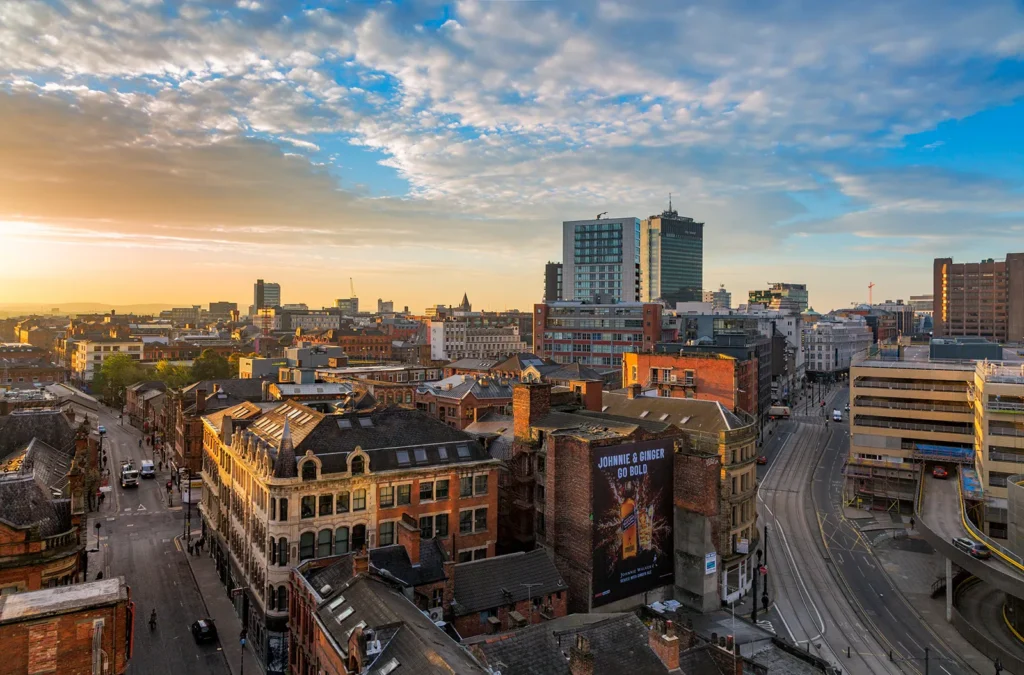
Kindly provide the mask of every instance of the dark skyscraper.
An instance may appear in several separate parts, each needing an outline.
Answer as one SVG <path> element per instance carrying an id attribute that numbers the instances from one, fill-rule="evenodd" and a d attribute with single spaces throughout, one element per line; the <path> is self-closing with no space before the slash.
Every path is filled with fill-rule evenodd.
<path id="1" fill-rule="evenodd" d="M 562 279 L 563 267 L 562 263 L 548 262 L 545 268 L 544 302 L 551 302 L 560 300 L 562 293 Z"/>
<path id="2" fill-rule="evenodd" d="M 677 302 L 703 301 L 703 232 L 704 224 L 687 217 L 681 217 L 672 208 L 641 222 L 641 264 L 643 300 L 649 302 L 660 299 L 666 301 L 673 308 Z"/>

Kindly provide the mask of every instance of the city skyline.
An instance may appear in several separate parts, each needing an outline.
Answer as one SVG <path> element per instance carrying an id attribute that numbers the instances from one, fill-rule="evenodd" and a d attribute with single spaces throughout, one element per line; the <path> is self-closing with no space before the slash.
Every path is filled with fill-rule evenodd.
<path id="1" fill-rule="evenodd" d="M 207 3 L 39 2 L 0 5 L 0 236 L 0 302 L 193 302 L 227 298 L 247 307 L 255 277 L 280 281 L 287 302 L 331 305 L 355 278 L 357 296 L 391 299 L 415 309 L 472 295 L 476 306 L 527 308 L 542 297 L 544 262 L 560 257 L 560 222 L 607 216 L 645 218 L 666 208 L 670 192 L 678 214 L 706 223 L 704 286 L 723 284 L 738 297 L 773 280 L 807 284 L 818 311 L 866 301 L 869 281 L 878 300 L 927 293 L 936 256 L 978 261 L 1014 249 L 1024 226 L 1021 52 L 1024 48 L 1024 16 L 1011 1 L 972 4 L 907 2 L 807 8 L 742 4 L 677 7 L 664 3 L 400 3 L 376 6 L 277 2 Z M 173 279 L 173 297 L 157 288 Z"/>

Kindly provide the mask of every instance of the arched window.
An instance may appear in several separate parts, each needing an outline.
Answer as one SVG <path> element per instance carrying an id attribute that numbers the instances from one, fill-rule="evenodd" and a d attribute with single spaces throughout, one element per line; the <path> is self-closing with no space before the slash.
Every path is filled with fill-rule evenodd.
<path id="1" fill-rule="evenodd" d="M 272 611 L 276 610 L 276 592 L 273 586 L 271 585 L 268 591 L 268 609 Z"/>
<path id="2" fill-rule="evenodd" d="M 335 532 L 335 538 L 334 551 L 335 555 L 345 554 L 349 552 L 349 531 L 347 527 L 338 527 Z"/>
<path id="3" fill-rule="evenodd" d="M 301 534 L 299 548 L 299 560 L 300 562 L 314 557 L 315 550 L 315 534 L 312 532 L 306 532 Z"/>
<path id="4" fill-rule="evenodd" d="M 303 481 L 315 481 L 317 476 L 316 463 L 310 459 L 302 463 L 301 476 Z"/>
<path id="5" fill-rule="evenodd" d="M 276 540 L 274 537 L 270 537 L 270 541 L 269 556 L 271 564 L 272 564 L 277 553 Z"/>
<path id="6" fill-rule="evenodd" d="M 277 592 L 277 603 L 278 611 L 287 611 L 288 607 L 288 593 L 287 586 L 283 585 L 278 587 Z"/>
<path id="7" fill-rule="evenodd" d="M 355 475 L 364 473 L 364 458 L 361 456 L 357 456 L 352 459 L 351 464 L 351 473 Z"/>
<path id="8" fill-rule="evenodd" d="M 270 498 L 270 513 L 269 518 L 271 521 L 276 520 L 277 502 L 277 498 Z"/>
<path id="9" fill-rule="evenodd" d="M 352 551 L 360 551 L 366 546 L 366 526 L 361 524 L 354 526 L 352 529 L 351 546 Z"/>
<path id="10" fill-rule="evenodd" d="M 319 532 L 318 537 L 318 544 L 317 557 L 319 558 L 331 556 L 332 540 L 332 533 L 330 529 L 324 529 Z"/>
<path id="11" fill-rule="evenodd" d="M 280 498 L 279 503 L 279 521 L 288 521 L 288 498 Z"/>
<path id="12" fill-rule="evenodd" d="M 289 551 L 287 538 L 281 537 L 278 541 L 278 566 L 287 566 L 289 563 Z"/>

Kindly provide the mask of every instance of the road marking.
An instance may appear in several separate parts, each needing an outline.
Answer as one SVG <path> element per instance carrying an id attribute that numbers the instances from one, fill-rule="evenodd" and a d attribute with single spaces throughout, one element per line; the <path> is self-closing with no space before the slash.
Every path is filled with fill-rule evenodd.
<path id="1" fill-rule="evenodd" d="M 792 564 L 793 569 L 808 601 L 814 610 L 817 616 L 821 634 L 825 634 L 825 625 L 821 615 L 807 588 L 791 550 L 783 527 L 781 523 L 777 523 L 786 552 Z"/>
<path id="2" fill-rule="evenodd" d="M 125 526 L 128 527 L 133 527 L 134 525 L 134 523 L 129 523 Z"/>
<path id="3" fill-rule="evenodd" d="M 942 666 L 940 664 L 939 668 L 949 675 L 953 675 L 949 671 Z"/>
<path id="4" fill-rule="evenodd" d="M 789 635 L 792 642 L 795 642 L 795 637 L 790 627 L 783 614 L 779 608 L 777 604 L 772 607 L 778 614 L 783 623 L 786 630 Z"/>
<path id="5" fill-rule="evenodd" d="M 129 512 L 132 510 L 129 508 L 125 508 L 124 510 L 125 512 Z"/>
<path id="6" fill-rule="evenodd" d="M 885 608 L 886 610 L 890 615 L 894 621 L 899 621 L 891 611 L 887 605 Z"/>
<path id="7" fill-rule="evenodd" d="M 857 568 L 860 573 L 862 576 L 862 577 L 866 578 L 866 576 L 862 569 L 858 564 L 857 567 Z"/>
<path id="8" fill-rule="evenodd" d="M 905 635 L 909 640 L 915 644 L 918 648 L 919 649 L 923 651 L 923 647 L 913 639 L 913 638 L 909 633 Z"/>
<path id="9" fill-rule="evenodd" d="M 144 511 L 147 509 L 140 503 L 137 508 L 136 511 Z"/>
<path id="10" fill-rule="evenodd" d="M 106 520 L 109 521 L 115 521 L 115 517 L 107 517 Z"/>
<path id="11" fill-rule="evenodd" d="M 874 594 L 878 595 L 878 594 L 876 590 L 873 586 L 873 585 L 869 583 L 867 584 Z"/>

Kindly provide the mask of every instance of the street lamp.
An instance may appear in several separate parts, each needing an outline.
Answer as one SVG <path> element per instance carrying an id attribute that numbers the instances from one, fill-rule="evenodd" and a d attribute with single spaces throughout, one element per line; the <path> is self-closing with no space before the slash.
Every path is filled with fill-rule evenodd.
<path id="1" fill-rule="evenodd" d="M 192 482 L 191 469 L 186 467 L 188 486 L 188 491 L 186 511 L 186 516 L 183 535 L 186 539 L 186 540 L 190 538 L 191 498 L 191 488 Z M 185 493 L 183 489 L 182 493 L 184 498 Z"/>

